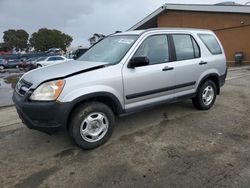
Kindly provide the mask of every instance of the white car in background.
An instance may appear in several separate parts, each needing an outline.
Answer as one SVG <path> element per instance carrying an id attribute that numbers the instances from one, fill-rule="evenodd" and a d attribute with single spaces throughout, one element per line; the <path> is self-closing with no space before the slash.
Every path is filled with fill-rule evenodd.
<path id="1" fill-rule="evenodd" d="M 70 60 L 70 59 L 67 58 L 63 56 L 51 56 L 44 58 L 42 61 L 38 61 L 37 63 L 37 67 L 42 67 L 56 64 L 66 62 Z"/>

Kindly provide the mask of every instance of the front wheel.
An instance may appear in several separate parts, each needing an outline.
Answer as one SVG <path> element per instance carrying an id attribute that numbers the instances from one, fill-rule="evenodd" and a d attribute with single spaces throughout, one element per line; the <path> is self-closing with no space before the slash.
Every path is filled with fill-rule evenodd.
<path id="1" fill-rule="evenodd" d="M 0 70 L 3 70 L 4 68 L 4 66 L 2 65 L 0 65 Z"/>
<path id="2" fill-rule="evenodd" d="M 198 90 L 195 98 L 192 99 L 193 103 L 193 104 L 197 109 L 202 110 L 206 110 L 210 109 L 213 105 L 216 99 L 217 89 L 217 88 L 214 82 L 210 80 L 206 80 L 208 81 L 204 82 Z"/>
<path id="3" fill-rule="evenodd" d="M 82 105 L 77 108 L 76 109 L 73 113 L 70 125 L 70 133 L 74 140 L 76 144 L 80 147 L 84 149 L 92 149 L 97 147 L 105 143 L 110 137 L 113 131 L 115 119 L 114 114 L 110 108 L 106 105 L 102 103 L 97 102 L 93 102 L 91 103 L 87 103 Z"/>

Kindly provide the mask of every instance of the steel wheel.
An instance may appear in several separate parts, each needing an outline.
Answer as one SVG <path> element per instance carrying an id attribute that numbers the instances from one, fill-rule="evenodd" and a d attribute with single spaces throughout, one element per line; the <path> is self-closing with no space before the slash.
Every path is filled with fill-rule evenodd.
<path id="1" fill-rule="evenodd" d="M 114 127 L 115 117 L 113 112 L 110 107 L 102 103 L 98 102 L 89 102 L 78 106 L 72 113 L 72 115 L 69 130 L 70 134 L 78 146 L 84 149 L 92 149 L 98 147 L 106 142 L 111 137 Z"/>
<path id="2" fill-rule="evenodd" d="M 102 139 L 106 134 L 109 126 L 109 122 L 107 116 L 103 113 L 99 112 L 95 112 L 90 114 L 82 121 L 80 128 L 80 132 L 81 136 L 85 141 L 90 142 L 96 142 Z"/>
<path id="3" fill-rule="evenodd" d="M 198 88 L 196 96 L 193 98 L 192 99 L 193 104 L 197 109 L 202 110 L 206 110 L 210 109 L 213 105 L 216 99 L 217 91 L 217 87 L 214 81 L 210 80 L 207 80 Z"/>
<path id="4" fill-rule="evenodd" d="M 203 91 L 202 96 L 202 100 L 204 104 L 208 106 L 209 105 L 211 104 L 214 98 L 215 92 L 214 94 L 214 90 L 212 86 L 207 86 Z"/>

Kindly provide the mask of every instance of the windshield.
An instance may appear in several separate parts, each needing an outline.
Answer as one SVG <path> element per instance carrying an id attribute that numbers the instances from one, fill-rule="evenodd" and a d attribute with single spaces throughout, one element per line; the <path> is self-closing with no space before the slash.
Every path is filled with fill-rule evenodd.
<path id="1" fill-rule="evenodd" d="M 38 62 L 43 61 L 48 57 L 41 57 L 36 60 Z"/>
<path id="2" fill-rule="evenodd" d="M 101 41 L 88 50 L 88 51 L 78 58 L 78 60 L 83 61 L 84 61 L 105 62 L 110 64 L 114 64 L 119 62 L 127 52 L 133 44 L 138 37 L 137 35 L 122 35 L 118 36 L 112 36 L 105 38 Z"/>

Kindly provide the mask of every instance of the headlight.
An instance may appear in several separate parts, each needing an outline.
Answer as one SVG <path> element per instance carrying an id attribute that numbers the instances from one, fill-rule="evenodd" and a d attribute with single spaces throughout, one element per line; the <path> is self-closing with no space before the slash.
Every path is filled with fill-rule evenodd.
<path id="1" fill-rule="evenodd" d="M 42 84 L 36 89 L 35 90 L 30 97 L 31 100 L 42 101 L 51 101 L 56 100 L 59 96 L 65 84 L 65 80 L 55 80 L 57 81 L 53 81 L 47 82 Z"/>

